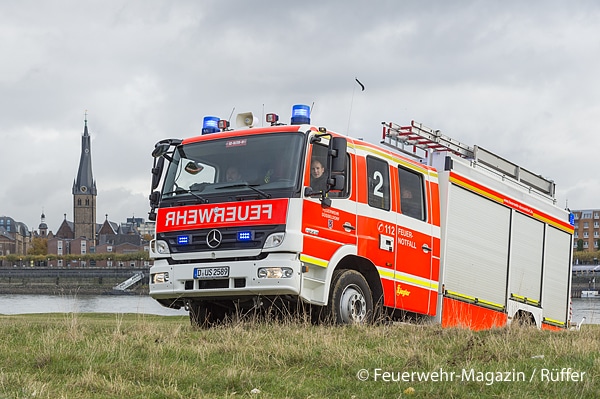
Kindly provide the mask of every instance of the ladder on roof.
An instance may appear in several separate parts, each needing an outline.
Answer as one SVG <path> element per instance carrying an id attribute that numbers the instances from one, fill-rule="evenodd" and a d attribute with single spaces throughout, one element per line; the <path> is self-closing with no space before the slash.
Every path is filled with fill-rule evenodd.
<path id="1" fill-rule="evenodd" d="M 410 126 L 401 126 L 392 122 L 388 123 L 382 121 L 383 129 L 383 137 L 382 144 L 423 160 L 427 160 L 429 152 L 449 152 L 463 158 L 473 160 L 475 164 L 481 164 L 505 177 L 507 176 L 554 199 L 555 195 L 555 183 L 551 180 L 547 179 L 478 146 L 469 146 L 441 133 L 440 130 L 434 130 L 412 120 Z M 425 157 L 420 157 L 417 153 L 417 148 L 425 151 Z M 406 146 L 412 147 L 412 152 L 405 149 Z"/>
<path id="2" fill-rule="evenodd" d="M 384 126 L 383 139 L 383 143 L 405 151 L 400 145 L 407 145 L 419 148 L 425 151 L 448 151 L 465 158 L 473 158 L 474 154 L 473 147 L 469 146 L 442 134 L 439 130 L 434 130 L 412 120 L 410 126 L 401 126 L 392 122 L 388 123 L 382 122 Z M 384 141 L 389 138 L 389 142 Z"/>

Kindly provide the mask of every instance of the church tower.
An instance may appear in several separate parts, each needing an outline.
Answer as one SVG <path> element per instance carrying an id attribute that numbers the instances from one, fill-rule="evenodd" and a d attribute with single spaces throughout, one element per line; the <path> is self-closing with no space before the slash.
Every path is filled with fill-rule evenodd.
<path id="1" fill-rule="evenodd" d="M 87 112 L 86 114 L 84 130 L 82 137 L 81 153 L 79 166 L 76 179 L 74 182 L 72 191 L 73 195 L 74 219 L 74 238 L 84 237 L 89 240 L 95 245 L 96 215 L 96 197 L 97 195 L 96 184 L 93 178 L 92 170 L 91 151 L 91 142 L 87 125 Z"/>
<path id="2" fill-rule="evenodd" d="M 45 215 L 42 209 L 41 220 L 41 221 L 38 227 L 40 237 L 45 238 L 47 238 L 48 228 L 48 227 L 45 221 Z"/>

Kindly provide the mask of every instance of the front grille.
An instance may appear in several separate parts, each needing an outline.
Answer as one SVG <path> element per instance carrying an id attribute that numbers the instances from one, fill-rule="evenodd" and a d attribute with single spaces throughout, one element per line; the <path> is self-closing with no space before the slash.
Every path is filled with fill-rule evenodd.
<path id="1" fill-rule="evenodd" d="M 218 229 L 222 236 L 221 244 L 214 248 L 209 247 L 207 241 L 207 237 L 212 228 L 206 229 L 171 232 L 159 233 L 156 238 L 167 242 L 171 253 L 176 254 L 182 253 L 205 252 L 234 250 L 253 249 L 258 249 L 262 248 L 267 237 L 272 233 L 285 231 L 285 225 L 268 225 L 266 226 L 253 226 L 250 228 L 231 227 Z M 239 232 L 248 232 L 249 230 L 252 234 L 252 239 L 248 241 L 238 241 L 237 237 Z M 178 244 L 178 236 L 188 236 L 188 244 Z"/>
<path id="2" fill-rule="evenodd" d="M 234 288 L 244 288 L 246 285 L 246 279 L 244 278 L 237 278 L 235 279 L 234 280 Z"/>
<path id="3" fill-rule="evenodd" d="M 229 288 L 229 279 L 219 279 L 215 280 L 198 280 L 198 289 L 210 289 Z"/>
<path id="4" fill-rule="evenodd" d="M 185 280 L 184 285 L 184 290 L 189 290 L 200 289 L 198 290 L 207 289 L 218 289 L 229 288 L 230 279 L 213 279 L 215 280 Z M 234 288 L 244 288 L 246 285 L 246 278 L 233 278 Z M 197 281 L 197 287 L 195 287 L 195 282 Z"/>

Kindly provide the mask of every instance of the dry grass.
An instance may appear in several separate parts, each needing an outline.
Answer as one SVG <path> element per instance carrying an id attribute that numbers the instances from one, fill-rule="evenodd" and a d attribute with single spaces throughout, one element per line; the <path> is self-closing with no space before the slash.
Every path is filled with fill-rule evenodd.
<path id="1" fill-rule="evenodd" d="M 314 326 L 303 320 L 232 322 L 216 328 L 201 330 L 190 327 L 187 318 L 142 315 L 88 314 L 71 314 L 0 316 L 0 398 L 239 398 L 331 398 L 404 397 L 425 398 L 500 397 L 504 398 L 573 397 L 596 397 L 600 386 L 600 326 L 584 325 L 580 332 L 550 332 L 521 328 L 507 328 L 477 332 L 460 329 L 442 329 L 438 326 L 406 324 L 367 326 Z M 585 373 L 582 381 L 542 381 L 540 371 L 566 368 Z M 446 372 L 446 381 L 418 382 L 415 374 L 412 381 L 397 381 L 402 374 L 437 372 Z M 498 372 L 524 373 L 528 381 L 496 382 Z M 357 373 L 364 368 L 369 374 L 365 381 L 358 380 Z M 458 380 L 464 370 L 473 370 L 472 378 Z M 382 372 L 392 373 L 386 382 Z M 450 373 L 457 373 L 450 381 Z"/>

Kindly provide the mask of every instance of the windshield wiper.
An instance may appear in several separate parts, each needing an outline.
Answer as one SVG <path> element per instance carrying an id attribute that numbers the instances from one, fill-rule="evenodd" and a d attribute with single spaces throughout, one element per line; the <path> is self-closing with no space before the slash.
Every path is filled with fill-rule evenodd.
<path id="1" fill-rule="evenodd" d="M 257 185 L 251 185 L 245 182 L 243 183 L 237 183 L 229 185 L 217 187 L 214 188 L 217 189 L 234 188 L 245 187 L 249 188 L 265 198 L 271 198 L 271 194 L 266 193 L 263 191 L 255 187 Z"/>
<path id="2" fill-rule="evenodd" d="M 165 193 L 163 193 L 163 196 L 173 194 L 181 194 L 183 193 L 190 194 L 195 197 L 201 201 L 201 203 L 208 203 L 208 200 L 202 197 L 190 190 L 179 187 L 174 191 L 172 191 Z"/>

